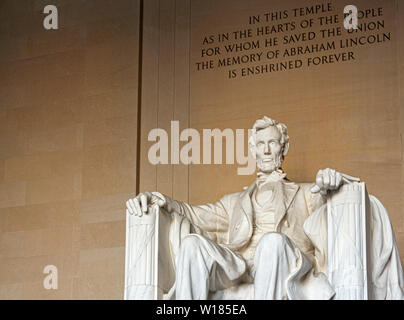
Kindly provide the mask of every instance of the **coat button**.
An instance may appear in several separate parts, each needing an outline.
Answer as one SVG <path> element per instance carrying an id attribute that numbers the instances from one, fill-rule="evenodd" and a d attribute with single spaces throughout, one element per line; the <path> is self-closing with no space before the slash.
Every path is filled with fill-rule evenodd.
<path id="1" fill-rule="evenodd" d="M 290 228 L 288 227 L 290 226 L 288 221 L 286 220 L 285 219 L 284 225 L 286 228 Z"/>

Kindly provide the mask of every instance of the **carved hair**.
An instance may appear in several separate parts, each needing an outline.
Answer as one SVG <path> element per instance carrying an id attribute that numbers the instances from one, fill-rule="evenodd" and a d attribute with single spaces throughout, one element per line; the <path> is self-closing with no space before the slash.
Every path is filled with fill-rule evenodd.
<path id="1" fill-rule="evenodd" d="M 256 149 L 256 133 L 260 130 L 273 126 L 279 131 L 281 135 L 281 139 L 280 144 L 281 142 L 283 150 L 282 154 L 284 158 L 288 152 L 289 148 L 289 137 L 287 134 L 287 129 L 286 125 L 282 123 L 278 123 L 277 121 L 267 117 L 265 115 L 262 119 L 258 119 L 255 123 L 252 129 L 252 134 L 249 140 L 249 146 L 253 156 L 255 159 Z"/>

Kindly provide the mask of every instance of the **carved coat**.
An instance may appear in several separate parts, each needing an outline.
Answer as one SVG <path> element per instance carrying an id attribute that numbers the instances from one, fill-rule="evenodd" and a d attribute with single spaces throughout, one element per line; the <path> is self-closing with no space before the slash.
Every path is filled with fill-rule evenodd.
<path id="1" fill-rule="evenodd" d="M 230 194 L 223 196 L 219 201 L 214 204 L 208 204 L 197 206 L 191 206 L 185 203 L 181 203 L 181 210 L 180 214 L 186 216 L 194 226 L 198 228 L 205 235 L 214 241 L 224 245 L 236 252 L 248 243 L 253 233 L 253 209 L 251 200 L 251 196 L 256 188 L 256 181 L 244 191 Z M 275 186 L 275 225 L 276 231 L 287 235 L 309 258 L 313 258 L 314 248 L 312 243 L 303 230 L 304 223 L 308 216 L 316 209 L 324 203 L 323 197 L 318 194 L 313 194 L 309 191 L 314 184 L 306 183 L 299 184 L 283 179 Z"/>

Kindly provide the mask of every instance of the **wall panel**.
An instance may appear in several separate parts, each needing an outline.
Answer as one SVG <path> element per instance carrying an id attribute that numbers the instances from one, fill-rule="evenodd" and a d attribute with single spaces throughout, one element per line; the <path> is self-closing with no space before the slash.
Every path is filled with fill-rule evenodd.
<path id="1" fill-rule="evenodd" d="M 59 15 L 59 29 L 48 31 L 43 28 L 43 7 L 49 3 L 41 0 L 13 1 L 5 0 L 0 3 L 0 210 L 0 299 L 121 299 L 123 295 L 124 263 L 125 201 L 136 194 L 138 87 L 140 0 L 55 1 Z M 46 275 L 42 272 L 46 265 L 55 265 L 58 269 L 58 290 L 44 290 L 43 281 Z"/>

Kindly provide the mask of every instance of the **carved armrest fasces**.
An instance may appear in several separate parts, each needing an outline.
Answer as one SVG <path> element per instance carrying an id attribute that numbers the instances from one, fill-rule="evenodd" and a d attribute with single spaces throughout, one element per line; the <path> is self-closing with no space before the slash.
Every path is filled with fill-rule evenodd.
<path id="1" fill-rule="evenodd" d="M 179 246 L 182 237 L 187 231 L 187 223 L 184 218 L 176 214 L 170 214 L 156 205 L 151 207 L 149 211 L 141 217 L 133 215 L 127 214 L 126 219 L 126 241 L 125 264 L 125 277 L 124 300 L 153 300 L 162 299 L 164 294 L 167 293 L 174 283 L 175 279 L 175 256 Z"/>
<path id="2" fill-rule="evenodd" d="M 369 200 L 369 196 L 364 182 L 359 182 L 355 179 L 353 182 L 345 183 L 338 191 L 333 193 L 328 197 L 327 202 L 328 250 L 328 278 L 336 293 L 335 299 L 368 300 L 368 257 L 369 235 L 369 217 L 370 213 Z"/>
<path id="3" fill-rule="evenodd" d="M 334 299 L 360 300 L 375 299 L 404 299 L 404 276 L 394 233 L 387 210 L 377 198 L 367 193 L 365 182 L 356 182 L 346 183 L 337 191 L 329 193 L 326 204 L 316 209 L 306 220 L 304 224 L 304 230 L 314 245 L 316 253 L 315 261 L 317 269 L 327 275 L 328 279 L 336 293 Z"/>

